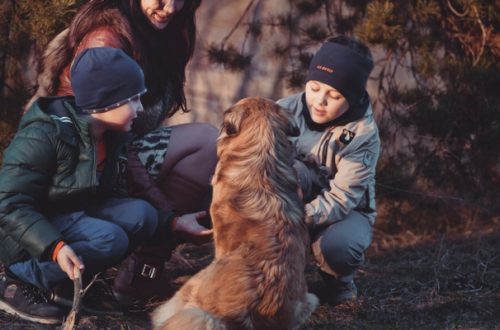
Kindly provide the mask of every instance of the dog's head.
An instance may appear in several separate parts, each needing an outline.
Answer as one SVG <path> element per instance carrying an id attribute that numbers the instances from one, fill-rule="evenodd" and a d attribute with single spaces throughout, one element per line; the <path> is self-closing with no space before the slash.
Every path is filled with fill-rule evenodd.
<path id="1" fill-rule="evenodd" d="M 298 136 L 300 132 L 293 119 L 290 113 L 271 100 L 258 97 L 249 97 L 241 100 L 225 111 L 222 125 L 219 137 L 219 144 L 225 144 L 225 140 L 240 136 L 240 140 L 261 139 L 269 138 L 271 134 L 283 134 L 289 137 Z M 248 135 L 242 138 L 242 134 Z"/>
<path id="2" fill-rule="evenodd" d="M 216 183 L 229 184 L 240 189 L 249 189 L 262 190 L 262 186 L 271 190 L 278 187 L 288 186 L 285 190 L 296 190 L 297 183 L 293 166 L 295 152 L 291 137 L 300 135 L 300 130 L 296 125 L 290 112 L 271 100 L 257 97 L 250 97 L 241 100 L 225 111 L 217 145 L 218 163 L 212 181 L 215 188 Z"/>

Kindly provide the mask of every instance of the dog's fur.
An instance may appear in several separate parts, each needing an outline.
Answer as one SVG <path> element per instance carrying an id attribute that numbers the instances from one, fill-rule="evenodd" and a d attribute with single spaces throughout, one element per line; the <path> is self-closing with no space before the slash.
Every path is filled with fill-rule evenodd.
<path id="1" fill-rule="evenodd" d="M 318 303 L 316 296 L 308 293 L 305 278 L 306 248 L 309 241 L 303 218 L 303 206 L 297 192 L 297 180 L 292 166 L 293 158 L 288 135 L 297 134 L 298 129 L 293 125 L 289 113 L 272 101 L 259 98 L 248 98 L 242 100 L 225 112 L 223 125 L 218 141 L 218 162 L 212 182 L 213 188 L 213 199 L 210 210 L 214 227 L 215 259 L 209 266 L 194 276 L 168 301 L 153 312 L 152 317 L 154 329 L 294 329 L 299 327 L 313 311 Z"/>

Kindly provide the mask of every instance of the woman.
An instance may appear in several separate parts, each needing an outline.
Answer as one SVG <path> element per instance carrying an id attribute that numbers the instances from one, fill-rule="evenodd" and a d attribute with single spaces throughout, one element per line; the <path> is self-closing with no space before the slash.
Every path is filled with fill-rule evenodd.
<path id="1" fill-rule="evenodd" d="M 130 194 L 147 200 L 162 211 L 164 225 L 171 230 L 192 238 L 207 237 L 212 233 L 197 222 L 206 215 L 206 211 L 196 212 L 206 209 L 209 203 L 210 181 L 216 162 L 215 140 L 218 130 L 207 124 L 190 124 L 168 127 L 161 127 L 163 120 L 179 111 L 187 111 L 184 89 L 185 68 L 194 51 L 195 39 L 195 13 L 202 0 L 93 0 L 82 6 L 68 28 L 53 39 L 46 50 L 42 63 L 41 73 L 38 79 L 39 87 L 34 97 L 50 95 L 73 95 L 68 73 L 73 60 L 83 49 L 103 46 L 120 48 L 137 61 L 143 69 L 148 91 L 141 99 L 145 109 L 134 122 L 133 131 L 137 137 L 130 145 L 128 159 L 128 182 Z M 162 276 L 164 262 L 171 254 L 166 242 L 160 245 L 144 246 L 124 261 L 115 280 L 114 290 L 117 296 L 126 300 L 133 298 L 146 298 L 167 292 L 160 292 L 166 285 Z"/>

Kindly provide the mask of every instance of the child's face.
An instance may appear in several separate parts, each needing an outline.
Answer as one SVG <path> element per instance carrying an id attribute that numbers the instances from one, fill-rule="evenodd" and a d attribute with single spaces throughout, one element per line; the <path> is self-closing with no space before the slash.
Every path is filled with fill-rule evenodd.
<path id="1" fill-rule="evenodd" d="M 315 80 L 311 80 L 306 83 L 305 91 L 306 101 L 312 121 L 318 124 L 324 124 L 336 119 L 346 112 L 349 108 L 349 104 L 342 94 L 332 87 L 328 85 Z"/>
<path id="2" fill-rule="evenodd" d="M 143 110 L 142 104 L 139 97 L 129 102 L 112 110 L 102 113 L 95 114 L 91 115 L 99 120 L 101 124 L 105 125 L 107 129 L 117 131 L 127 132 L 131 130 L 133 121 L 137 117 L 137 113 Z"/>
<path id="3" fill-rule="evenodd" d="M 185 0 L 141 0 L 141 8 L 143 13 L 154 28 L 161 30 L 167 27 L 173 16 L 183 8 Z"/>

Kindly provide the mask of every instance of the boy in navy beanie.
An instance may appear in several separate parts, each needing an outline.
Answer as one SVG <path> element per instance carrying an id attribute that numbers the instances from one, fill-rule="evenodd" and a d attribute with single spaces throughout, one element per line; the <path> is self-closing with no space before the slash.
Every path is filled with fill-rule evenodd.
<path id="1" fill-rule="evenodd" d="M 369 97 L 366 91 L 367 80 L 373 67 L 373 60 L 369 49 L 356 39 L 344 36 L 340 36 L 327 40 L 313 57 L 310 65 L 304 92 L 279 100 L 278 104 L 291 111 L 301 132 L 295 141 L 298 155 L 295 165 L 304 197 L 306 218 L 306 222 L 310 229 L 313 253 L 326 287 L 316 288 L 315 292 L 323 302 L 335 305 L 357 298 L 357 289 L 354 283 L 354 273 L 363 262 L 364 253 L 370 244 L 372 237 L 372 226 L 376 218 L 375 203 L 375 171 L 379 154 L 380 142 L 377 126 L 373 118 Z"/>
<path id="2" fill-rule="evenodd" d="M 0 171 L 0 245 L 0 260 L 5 266 L 5 273 L 0 278 L 0 309 L 30 321 L 48 324 L 61 323 L 65 310 L 72 302 L 72 282 L 79 270 L 84 272 L 84 280 L 120 262 L 137 245 L 150 239 L 158 228 L 158 212 L 145 201 L 126 197 L 125 180 L 125 149 L 127 133 L 142 107 L 139 97 L 146 92 L 143 74 L 138 64 L 120 49 L 102 47 L 86 49 L 76 58 L 71 68 L 71 79 L 75 97 L 55 97 L 39 98 L 23 116 L 18 131 L 4 154 L 3 165 Z M 101 288 L 95 284 L 83 299 L 82 309 L 92 313 L 119 313 L 119 307 L 110 295 L 97 291 Z"/>

